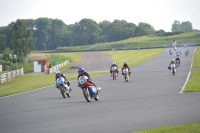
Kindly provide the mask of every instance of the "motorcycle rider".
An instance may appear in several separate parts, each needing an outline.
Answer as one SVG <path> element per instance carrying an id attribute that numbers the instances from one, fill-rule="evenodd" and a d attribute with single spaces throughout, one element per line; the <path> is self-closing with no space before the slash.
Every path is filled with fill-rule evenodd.
<path id="1" fill-rule="evenodd" d="M 123 75 L 124 75 L 123 70 L 123 69 L 128 68 L 128 72 L 130 77 L 131 72 L 130 68 L 127 63 L 128 62 L 124 62 L 124 63 L 121 70 L 122 74 Z"/>
<path id="2" fill-rule="evenodd" d="M 112 76 L 112 67 L 116 66 L 117 67 L 116 72 L 117 70 L 117 77 L 118 75 L 118 67 L 116 63 L 117 62 L 113 62 L 110 68 L 111 78 Z"/>
<path id="3" fill-rule="evenodd" d="M 177 64 L 177 60 L 179 63 L 178 65 L 180 65 L 180 59 L 178 56 L 176 59 L 176 66 Z"/>
<path id="4" fill-rule="evenodd" d="M 174 64 L 176 64 L 174 59 L 172 59 L 168 67 L 168 69 L 172 71 L 171 69 L 171 65 Z M 176 69 L 174 69 L 175 71 L 176 73 Z"/>
<path id="5" fill-rule="evenodd" d="M 55 74 L 55 80 L 57 81 L 58 78 L 63 77 L 65 81 L 65 82 L 69 87 L 70 85 L 70 84 L 65 75 L 58 70 L 57 70 Z M 56 88 L 58 88 L 57 83 L 56 84 Z M 72 91 L 71 87 L 70 90 Z"/>
<path id="6" fill-rule="evenodd" d="M 176 56 L 179 57 L 179 52 L 177 50 Z"/>
<path id="7" fill-rule="evenodd" d="M 88 82 L 92 85 L 90 86 L 95 86 L 96 87 L 94 83 L 92 81 L 89 74 L 86 72 L 85 72 L 83 67 L 79 67 L 78 70 L 78 80 L 79 78 L 79 77 L 84 75 L 88 77 Z"/>

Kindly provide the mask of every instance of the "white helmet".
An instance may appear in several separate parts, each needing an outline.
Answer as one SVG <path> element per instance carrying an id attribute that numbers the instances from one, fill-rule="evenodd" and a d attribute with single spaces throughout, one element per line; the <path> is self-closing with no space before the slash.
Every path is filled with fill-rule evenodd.
<path id="1" fill-rule="evenodd" d="M 173 58 L 172 61 L 175 61 Z"/>
<path id="2" fill-rule="evenodd" d="M 60 71 L 58 69 L 55 74 L 58 75 L 60 75 Z"/>
<path id="3" fill-rule="evenodd" d="M 114 65 L 116 63 L 114 62 L 111 64 Z"/>

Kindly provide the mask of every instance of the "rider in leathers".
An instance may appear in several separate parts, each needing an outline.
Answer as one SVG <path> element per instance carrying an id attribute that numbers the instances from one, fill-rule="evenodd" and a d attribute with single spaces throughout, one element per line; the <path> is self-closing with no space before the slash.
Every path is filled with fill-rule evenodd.
<path id="1" fill-rule="evenodd" d="M 124 75 L 123 70 L 123 69 L 128 68 L 129 75 L 130 77 L 131 72 L 130 68 L 127 63 L 128 62 L 124 62 L 124 65 L 123 65 L 121 70 L 122 74 L 123 75 Z"/>
<path id="2" fill-rule="evenodd" d="M 118 67 L 116 63 L 117 62 L 113 62 L 110 68 L 111 78 L 112 76 L 112 67 L 116 66 L 117 67 L 116 72 L 117 70 L 117 77 L 118 75 Z"/>
<path id="3" fill-rule="evenodd" d="M 79 73 L 78 78 L 79 80 L 79 77 L 84 75 L 88 77 L 88 82 L 92 85 L 90 86 L 95 86 L 95 85 L 92 81 L 89 74 L 83 70 L 85 69 L 81 67 L 78 68 L 78 75 Z"/>

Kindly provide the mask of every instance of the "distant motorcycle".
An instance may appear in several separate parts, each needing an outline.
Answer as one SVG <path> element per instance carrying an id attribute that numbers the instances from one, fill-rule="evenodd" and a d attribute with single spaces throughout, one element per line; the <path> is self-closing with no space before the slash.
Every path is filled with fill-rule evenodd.
<path id="1" fill-rule="evenodd" d="M 92 100 L 90 99 L 95 99 L 97 101 L 99 100 L 98 95 L 98 94 L 101 89 L 100 87 L 96 88 L 95 86 L 91 86 L 91 85 L 88 81 L 88 77 L 84 75 L 82 76 L 80 76 L 78 80 L 78 86 L 82 89 L 84 97 L 85 97 L 85 99 L 89 102 Z"/>
<path id="2" fill-rule="evenodd" d="M 129 76 L 129 72 L 128 68 L 124 68 L 123 70 L 123 74 L 124 76 L 125 82 L 128 82 L 130 77 Z"/>
<path id="3" fill-rule="evenodd" d="M 118 67 L 114 66 L 111 68 L 113 80 L 116 80 L 117 74 L 117 68 Z"/>
<path id="4" fill-rule="evenodd" d="M 70 92 L 71 94 L 70 87 L 65 83 L 65 79 L 63 77 L 59 77 L 57 80 L 57 85 L 60 90 L 61 93 L 63 97 L 64 98 L 68 97 L 66 96 L 70 97 Z"/>
<path id="5" fill-rule="evenodd" d="M 185 51 L 185 55 L 187 56 L 188 55 L 188 51 Z"/>

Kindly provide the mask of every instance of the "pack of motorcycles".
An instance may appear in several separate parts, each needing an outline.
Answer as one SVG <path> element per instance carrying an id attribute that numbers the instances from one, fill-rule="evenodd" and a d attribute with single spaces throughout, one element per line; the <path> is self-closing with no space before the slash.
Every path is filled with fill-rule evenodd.
<path id="1" fill-rule="evenodd" d="M 80 78 L 78 80 L 78 86 L 80 87 L 83 92 L 83 94 L 87 102 L 91 102 L 91 99 L 94 99 L 96 101 L 100 100 L 99 99 L 98 95 L 101 89 L 100 87 L 96 87 L 95 85 L 90 86 L 92 85 L 88 82 L 88 77 L 83 75 L 84 76 L 80 76 Z M 70 97 L 71 95 L 71 90 L 70 86 L 68 86 L 65 82 L 63 77 L 61 77 L 57 79 L 56 84 L 57 82 L 57 87 L 60 91 L 63 97 L 63 98 Z M 172 65 L 167 68 L 170 70 L 173 75 L 175 75 L 177 66 L 180 66 L 180 62 L 178 60 L 174 61 L 177 63 L 173 64 L 170 64 Z M 130 78 L 130 77 L 128 69 L 123 69 L 123 75 L 125 82 L 128 82 Z M 116 80 L 117 74 L 117 69 L 118 68 L 115 67 L 111 68 L 112 76 L 113 80 Z M 185 52 L 186 57 L 188 55 L 189 51 Z M 172 51 L 171 50 L 169 51 L 170 55 L 172 55 Z M 178 54 L 181 54 L 181 50 L 180 53 Z M 178 57 L 180 56 L 178 55 L 177 55 Z"/>

